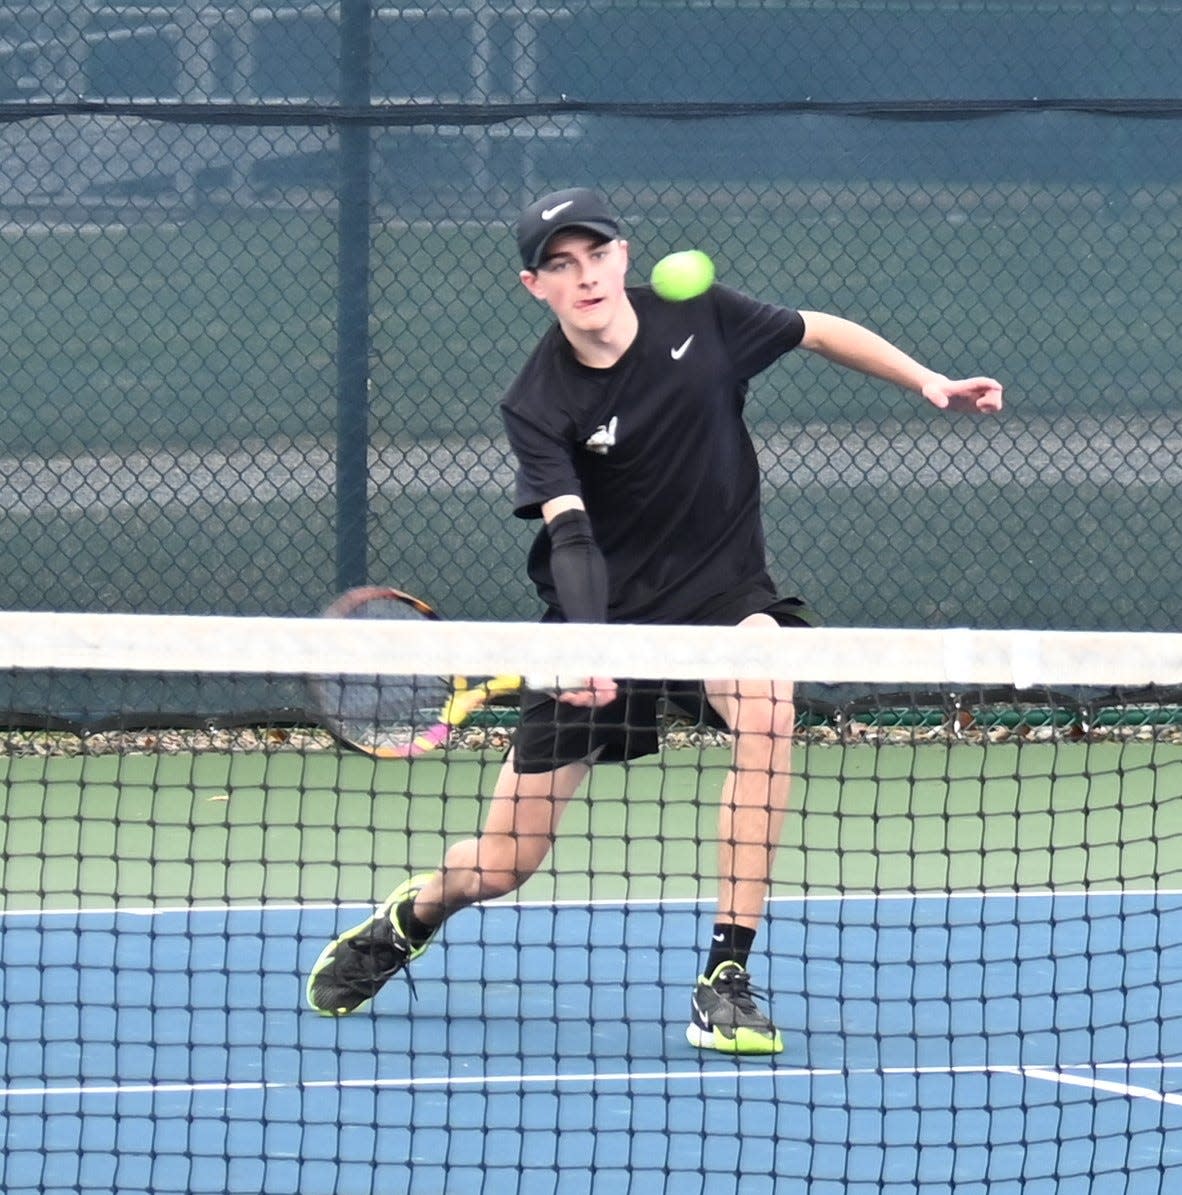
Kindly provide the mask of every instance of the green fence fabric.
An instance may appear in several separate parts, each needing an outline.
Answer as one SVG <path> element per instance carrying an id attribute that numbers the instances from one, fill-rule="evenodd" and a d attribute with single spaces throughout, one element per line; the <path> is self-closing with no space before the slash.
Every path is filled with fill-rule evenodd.
<path id="1" fill-rule="evenodd" d="M 0 607 L 308 614 L 360 579 L 393 582 L 425 594 L 450 616 L 532 619 L 538 608 L 521 569 L 530 528 L 510 518 L 512 471 L 495 404 L 545 323 L 517 281 L 511 225 L 522 203 L 553 187 L 593 184 L 620 210 L 640 280 L 665 251 L 698 246 L 715 257 L 720 279 L 765 298 L 851 316 L 947 372 L 989 372 L 1007 383 L 1007 411 L 997 421 L 941 416 L 913 398 L 811 360 L 786 360 L 756 381 L 749 407 L 766 473 L 767 531 L 777 579 L 832 623 L 1176 629 L 1182 590 L 1182 427 L 1176 330 L 1182 322 L 1182 12 L 1164 3 L 619 3 L 119 4 L 8 4 L 0 13 L 0 487 Z"/>

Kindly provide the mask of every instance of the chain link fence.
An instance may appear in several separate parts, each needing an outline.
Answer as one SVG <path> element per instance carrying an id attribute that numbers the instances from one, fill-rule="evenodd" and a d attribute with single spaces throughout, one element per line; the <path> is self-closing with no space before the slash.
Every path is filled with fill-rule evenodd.
<path id="1" fill-rule="evenodd" d="M 831 623 L 1176 629 L 1182 588 L 1182 434 L 1176 330 L 1182 322 L 1182 11 L 1172 4 L 889 0 L 420 4 L 43 2 L 0 7 L 0 319 L 2 607 L 310 614 L 346 584 L 386 580 L 426 595 L 451 617 L 533 618 L 538 609 L 521 567 L 533 528 L 510 517 L 512 471 L 495 404 L 544 326 L 544 314 L 517 284 L 511 225 L 522 203 L 553 187 L 593 184 L 621 211 L 639 279 L 664 252 L 694 246 L 713 254 L 722 280 L 762 297 L 851 316 L 947 372 L 989 372 L 1007 383 L 1009 409 L 998 421 L 940 415 L 905 395 L 799 355 L 758 379 L 748 404 L 766 471 L 766 516 L 775 576 Z"/>

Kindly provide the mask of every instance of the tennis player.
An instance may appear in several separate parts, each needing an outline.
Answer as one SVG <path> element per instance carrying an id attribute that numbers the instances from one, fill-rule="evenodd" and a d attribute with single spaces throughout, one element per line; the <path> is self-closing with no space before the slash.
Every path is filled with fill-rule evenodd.
<path id="1" fill-rule="evenodd" d="M 750 380 L 797 348 L 913 391 L 939 410 L 993 413 L 1002 409 L 1002 386 L 990 377 L 952 379 L 917 362 L 870 330 L 837 316 L 767 304 L 717 283 L 698 298 L 673 304 L 626 282 L 630 251 L 613 213 L 595 192 L 578 187 L 547 195 L 523 211 L 517 229 L 522 286 L 556 318 L 510 386 L 500 408 L 517 463 L 515 514 L 544 523 L 529 553 L 528 571 L 552 621 L 805 627 L 809 620 L 799 599 L 779 595 L 767 568 L 760 509 L 760 473 L 743 414 Z M 622 761 L 657 751 L 659 700 L 732 732 L 733 762 L 721 795 L 718 833 L 720 889 L 711 939 L 692 995 L 688 1039 L 695 1046 L 738 1055 L 781 1052 L 782 1036 L 762 1006 L 746 966 L 765 908 L 773 860 L 788 803 L 794 711 L 792 679 L 654 685 L 594 676 L 560 695 L 527 690 L 513 747 L 505 759 L 481 835 L 450 847 L 438 872 L 409 878 L 367 919 L 325 948 L 308 979 L 308 1002 L 325 1015 L 354 1012 L 424 950 L 445 919 L 466 906 L 513 892 L 544 863 L 566 804 L 596 761 Z"/>

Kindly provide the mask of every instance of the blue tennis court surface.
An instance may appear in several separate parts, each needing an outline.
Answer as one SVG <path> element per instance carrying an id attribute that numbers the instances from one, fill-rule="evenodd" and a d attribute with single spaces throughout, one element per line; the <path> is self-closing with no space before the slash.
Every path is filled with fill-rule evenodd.
<path id="1" fill-rule="evenodd" d="M 1099 893 L 777 899 L 752 972 L 770 996 L 788 1048 L 779 1058 L 735 1061 L 693 1051 L 682 1034 L 710 906 L 687 903 L 493 906 L 460 914 L 414 970 L 416 998 L 396 979 L 371 1009 L 337 1022 L 303 1010 L 304 973 L 327 939 L 360 917 L 357 909 L 279 907 L 104 913 L 11 913 L 1 916 L 3 1188 L 7 1195 L 55 1192 L 353 1195 L 387 1192 L 605 1193 L 865 1195 L 1159 1195 L 1182 1183 L 1182 893 Z"/>

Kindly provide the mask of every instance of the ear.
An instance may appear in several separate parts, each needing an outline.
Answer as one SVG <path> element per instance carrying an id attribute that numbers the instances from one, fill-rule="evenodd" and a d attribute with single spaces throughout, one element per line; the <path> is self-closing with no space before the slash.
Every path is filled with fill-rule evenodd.
<path id="1" fill-rule="evenodd" d="M 545 301 L 541 283 L 537 273 L 530 270 L 522 270 L 519 274 L 519 278 L 522 284 L 532 297 L 541 302 Z"/>
<path id="2" fill-rule="evenodd" d="M 629 269 L 630 265 L 629 244 L 624 238 L 617 238 L 616 243 L 619 249 L 621 256 L 621 272 L 626 275 Z"/>

